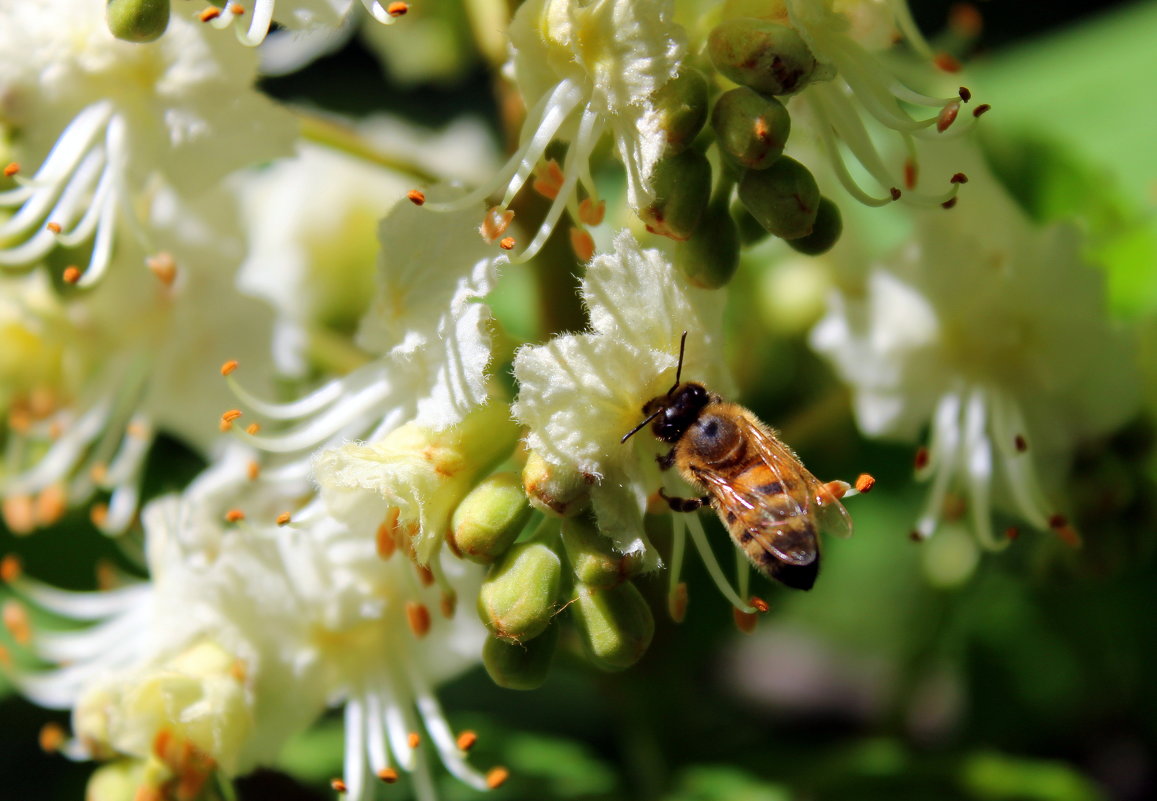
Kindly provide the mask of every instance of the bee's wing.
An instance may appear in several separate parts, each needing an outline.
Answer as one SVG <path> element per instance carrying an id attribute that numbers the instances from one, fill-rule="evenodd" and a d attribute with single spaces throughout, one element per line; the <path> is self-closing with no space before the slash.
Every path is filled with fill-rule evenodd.
<path id="1" fill-rule="evenodd" d="M 820 532 L 842 538 L 850 537 L 852 532 L 852 520 L 842 503 L 809 471 L 788 447 L 772 435 L 763 425 L 752 419 L 744 418 L 745 432 L 756 442 L 763 460 L 777 475 L 785 472 L 802 482 L 803 491 L 792 494 L 804 508 L 801 513 L 810 515 L 815 522 Z"/>
<path id="2" fill-rule="evenodd" d="M 738 485 L 728 476 L 708 468 L 698 467 L 693 472 L 711 492 L 720 515 L 729 526 L 739 525 L 763 548 L 787 564 L 804 566 L 813 563 L 817 556 L 818 530 L 839 536 L 848 536 L 851 532 L 851 520 L 844 508 L 811 473 L 805 469 L 794 454 L 755 420 L 745 417 L 739 421 L 744 434 L 753 445 L 773 478 L 776 488 L 760 487 L 754 488 Z"/>

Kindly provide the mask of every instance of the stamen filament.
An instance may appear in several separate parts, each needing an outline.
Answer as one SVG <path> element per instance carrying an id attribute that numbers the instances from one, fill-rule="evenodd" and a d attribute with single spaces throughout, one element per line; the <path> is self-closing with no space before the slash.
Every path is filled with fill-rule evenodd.
<path id="1" fill-rule="evenodd" d="M 736 609 L 749 614 L 755 612 L 754 608 L 741 599 L 726 579 L 706 537 L 702 524 L 696 513 L 689 513 L 687 523 L 693 541 L 712 579 L 722 594 Z"/>

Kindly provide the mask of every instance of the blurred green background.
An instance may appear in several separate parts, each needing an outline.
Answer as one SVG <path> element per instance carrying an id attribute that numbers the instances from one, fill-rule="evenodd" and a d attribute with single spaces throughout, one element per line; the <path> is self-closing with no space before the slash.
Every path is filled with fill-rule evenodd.
<path id="1" fill-rule="evenodd" d="M 696 559 L 687 560 L 691 599 L 687 620 L 677 627 L 659 613 L 655 642 L 641 664 L 623 674 L 597 674 L 563 650 L 545 687 L 530 694 L 500 690 L 478 669 L 440 692 L 454 726 L 478 731 L 475 765 L 507 764 L 513 776 L 493 799 L 667 799 L 671 801 L 912 800 L 1140 801 L 1157 797 L 1157 578 L 1152 411 L 1112 439 L 1081 452 L 1071 483 L 1086 544 L 1076 552 L 1046 535 L 1028 532 L 1004 554 L 979 554 L 966 533 L 949 529 L 918 546 L 906 537 L 923 492 L 910 481 L 912 449 L 864 442 L 851 424 L 846 398 L 798 336 L 766 343 L 740 373 L 777 376 L 776 386 L 746 386 L 744 400 L 766 421 L 801 433 L 793 442 L 817 476 L 872 472 L 880 481 L 873 493 L 850 503 L 857 535 L 827 545 L 824 569 L 814 591 L 796 594 L 756 579 L 752 589 L 773 605 L 753 635 L 742 635 Z M 970 68 L 970 84 L 993 104 L 991 153 L 1016 196 L 1041 220 L 1080 214 L 1094 255 L 1106 262 L 1115 314 L 1157 334 L 1157 252 L 1153 219 L 1157 116 L 1151 84 L 1157 73 L 1157 4 L 994 3 L 979 4 L 986 23 Z M 266 87 L 278 97 L 324 102 L 336 111 L 364 113 L 375 98 L 388 98 L 388 110 L 431 125 L 468 111 L 496 120 L 487 74 L 480 69 L 449 85 L 389 86 L 357 42 L 300 76 L 272 79 Z M 68 721 L 11 695 L 0 678 L 0 799 L 82 799 L 89 766 L 40 753 L 36 734 L 46 721 Z M 288 749 L 281 763 L 237 783 L 244 801 L 332 798 L 328 780 L 340 773 L 341 723 L 336 715 Z M 90 588 L 95 560 L 119 557 L 79 514 L 48 531 L 17 540 L 0 531 L 0 553 L 20 553 L 28 573 L 65 587 Z M 180 486 L 197 465 L 176 446 L 166 442 L 154 457 L 153 492 Z M 946 2 L 918 2 L 913 5 L 924 31 L 939 31 L 950 9 Z M 448 801 L 480 797 L 444 775 L 441 796 Z M 641 586 L 662 610 L 664 586 L 658 578 Z M 732 564 L 731 544 L 714 528 L 721 563 Z M 732 319 L 739 337 L 749 310 L 738 301 Z M 382 798 L 407 798 L 405 782 L 379 791 Z M 367 77 L 363 85 L 346 81 L 349 69 Z"/>

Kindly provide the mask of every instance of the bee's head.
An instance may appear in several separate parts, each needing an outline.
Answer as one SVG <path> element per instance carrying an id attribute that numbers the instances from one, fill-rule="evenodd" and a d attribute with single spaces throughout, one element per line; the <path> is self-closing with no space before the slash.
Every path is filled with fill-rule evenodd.
<path id="1" fill-rule="evenodd" d="M 653 418 L 652 431 L 659 440 L 672 444 L 678 441 L 687 430 L 699 417 L 702 410 L 710 401 L 710 395 L 703 385 L 692 382 L 683 382 L 675 386 L 665 395 L 654 398 L 643 407 L 643 412 L 647 419 Z"/>

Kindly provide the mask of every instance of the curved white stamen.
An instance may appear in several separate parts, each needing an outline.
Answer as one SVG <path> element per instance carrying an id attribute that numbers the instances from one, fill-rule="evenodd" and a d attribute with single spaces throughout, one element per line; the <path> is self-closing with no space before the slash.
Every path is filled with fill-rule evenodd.
<path id="1" fill-rule="evenodd" d="M 89 240 L 92 236 L 101 218 L 106 204 L 112 202 L 109 196 L 113 189 L 116 177 L 105 163 L 97 185 L 88 206 L 80 220 L 69 230 L 64 231 L 56 237 L 56 242 L 60 245 L 66 247 L 73 247 Z M 103 160 L 103 151 L 97 151 Z"/>
<path id="2" fill-rule="evenodd" d="M 425 726 L 433 741 L 443 764 L 452 775 L 477 790 L 485 792 L 488 788 L 485 776 L 469 765 L 463 757 L 455 738 L 436 697 L 420 674 L 414 660 L 408 660 L 407 665 L 410 680 L 415 696 L 415 702 Z"/>
<path id="3" fill-rule="evenodd" d="M 687 523 L 692 539 L 709 574 L 716 585 L 727 600 L 737 609 L 746 613 L 753 613 L 757 611 L 740 598 L 727 580 L 713 552 L 697 513 L 690 513 L 687 517 Z"/>
<path id="4" fill-rule="evenodd" d="M 95 235 L 92 255 L 88 265 L 76 285 L 82 288 L 91 287 L 103 277 L 111 261 L 119 203 L 118 196 L 127 202 L 127 196 L 123 193 L 114 190 L 111 196 L 103 204 Z M 108 126 L 106 137 L 108 160 L 107 169 L 111 175 L 116 176 L 113 187 L 116 187 L 127 173 L 127 130 L 125 121 L 118 115 L 112 119 Z"/>
<path id="5" fill-rule="evenodd" d="M 932 472 L 932 484 L 927 497 L 924 511 L 916 524 L 916 531 L 924 538 L 930 537 L 938 525 L 942 516 L 945 498 L 953 475 L 960 465 L 960 430 L 961 398 L 956 392 L 950 392 L 941 398 L 934 417 L 932 436 L 929 451 L 928 469 Z"/>
<path id="6" fill-rule="evenodd" d="M 743 550 L 739 548 L 735 548 L 737 587 L 738 594 L 742 598 L 750 598 L 750 570 L 751 564 Z"/>
<path id="7" fill-rule="evenodd" d="M 603 126 L 597 113 L 588 108 L 583 112 L 578 131 L 565 160 L 564 173 L 566 178 L 533 239 L 519 255 L 510 259 L 511 264 L 521 263 L 534 257 L 543 246 L 555 228 L 569 200 L 573 198 L 580 172 L 577 168 L 577 163 L 588 161 L 596 143 L 601 135 Z"/>
<path id="8" fill-rule="evenodd" d="M 822 145 L 828 157 L 831 166 L 841 184 L 851 196 L 862 204 L 872 207 L 880 207 L 894 201 L 890 195 L 882 197 L 876 197 L 869 194 L 858 185 L 850 173 L 840 151 L 834 133 L 834 127 L 827 109 L 827 102 L 819 91 L 819 87 L 815 87 L 805 97 L 819 123 L 818 127 Z"/>
<path id="9" fill-rule="evenodd" d="M 378 0 L 362 0 L 362 4 L 375 20 L 382 24 L 389 25 L 394 24 L 396 18 L 390 15 Z"/>
<path id="10" fill-rule="evenodd" d="M 352 801 L 361 801 L 366 784 L 365 717 L 363 713 L 361 694 L 352 694 L 345 704 L 344 717 L 344 728 L 345 738 L 343 776 L 346 787 L 346 797 Z"/>
<path id="11" fill-rule="evenodd" d="M 13 476 L 2 484 L 7 493 L 21 493 L 36 492 L 64 478 L 77 464 L 83 451 L 101 434 L 112 411 L 112 399 L 106 399 L 97 403 L 73 425 L 66 428 L 62 434 L 34 467 L 25 473 Z"/>
<path id="12" fill-rule="evenodd" d="M 404 710 L 404 705 L 409 702 L 395 682 L 391 682 L 390 691 L 385 698 L 385 710 L 386 732 L 390 748 L 401 768 L 409 772 L 413 771 L 415 764 L 415 751 L 409 746 L 409 734 L 412 729 L 407 726 Z"/>
<path id="13" fill-rule="evenodd" d="M 234 427 L 234 432 L 239 439 L 265 451 L 279 453 L 290 453 L 317 446 L 348 426 L 351 421 L 366 415 L 389 398 L 394 388 L 388 385 L 370 385 L 329 408 L 322 414 L 298 428 L 272 436 L 251 435 Z"/>
<path id="14" fill-rule="evenodd" d="M 886 0 L 888 8 L 891 10 L 893 18 L 901 34 L 910 46 L 919 54 L 929 59 L 934 58 L 931 48 L 916 24 L 908 4 L 907 0 Z"/>
<path id="15" fill-rule="evenodd" d="M 502 206 L 507 205 L 533 171 L 546 149 L 565 120 L 582 99 L 581 89 L 570 80 L 563 80 L 537 103 L 524 126 L 524 131 L 533 133 L 499 171 L 492 181 L 463 196 L 444 202 L 427 202 L 424 208 L 440 212 L 461 210 L 480 203 L 503 187 L 507 189 Z"/>
<path id="16" fill-rule="evenodd" d="M 1041 530 L 1048 530 L 1049 504 L 1040 486 L 1033 467 L 1031 452 L 1017 452 L 1014 445 L 1017 434 L 1023 436 L 1027 429 L 1019 407 L 1014 399 L 1002 392 L 995 392 L 992 401 L 992 414 L 994 434 L 1003 466 L 1009 478 L 1008 484 L 1021 514 L 1030 524 Z"/>
<path id="17" fill-rule="evenodd" d="M 238 40 L 245 46 L 258 46 L 264 41 L 270 29 L 275 4 L 274 0 L 255 0 L 251 12 L 251 21 L 247 29 L 243 31 L 239 25 L 235 28 Z"/>
<path id="18" fill-rule="evenodd" d="M 313 414 L 330 405 L 343 396 L 381 379 L 381 366 L 376 364 L 362 366 L 346 376 L 331 380 L 304 396 L 293 401 L 283 403 L 267 401 L 251 393 L 231 374 L 225 378 L 230 389 L 244 407 L 255 413 L 274 420 L 294 420 Z"/>
<path id="19" fill-rule="evenodd" d="M 59 184 L 72 173 L 112 115 L 113 107 L 110 102 L 104 101 L 89 106 L 76 115 L 58 139 L 35 176 L 22 187 L 0 194 L 0 205 L 11 205 L 24 202 L 32 196 L 27 190 L 30 186 L 38 190 L 44 190 L 44 198 L 37 190 L 35 219 L 41 219 L 59 192 Z M 9 236 L 9 226 L 15 225 L 15 217 L 0 226 L 0 236 Z M 22 208 L 17 217 L 24 212 Z"/>
<path id="20" fill-rule="evenodd" d="M 884 125 L 894 130 L 914 133 L 935 125 L 939 117 L 939 106 L 936 114 L 926 118 L 914 119 L 900 107 L 895 96 L 891 91 L 889 83 L 881 79 L 882 70 L 877 61 L 857 44 L 848 39 L 842 47 L 832 48 L 833 62 L 842 78 L 852 90 L 855 97 L 863 103 L 870 114 Z M 960 102 L 956 99 L 949 102 Z"/>
<path id="21" fill-rule="evenodd" d="M 389 753 L 386 740 L 385 723 L 382 710 L 383 704 L 381 694 L 371 689 L 366 696 L 367 749 L 371 771 L 377 776 L 386 769 L 390 767 Z"/>
<path id="22" fill-rule="evenodd" d="M 102 149 L 96 148 L 87 153 L 59 195 L 59 199 L 46 218 L 66 229 L 72 226 L 78 210 L 90 202 L 90 195 L 100 176 L 105 160 Z M 24 210 L 31 208 L 29 203 L 9 221 L 11 230 L 0 234 L 15 237 L 25 234 L 30 228 L 37 227 L 36 233 L 21 245 L 0 251 L 0 264 L 9 265 L 23 264 L 39 259 L 60 241 L 61 236 L 48 229 L 44 221 L 44 214 L 24 215 Z"/>
<path id="23" fill-rule="evenodd" d="M 673 599 L 676 595 L 681 576 L 682 565 L 686 547 L 686 526 L 682 514 L 672 514 L 672 550 L 669 567 L 669 584 L 668 593 L 669 599 Z"/>
<path id="24" fill-rule="evenodd" d="M 141 604 L 84 629 L 38 633 L 33 643 L 36 654 L 46 661 L 60 663 L 86 661 L 95 659 L 132 640 L 131 634 L 137 633 L 148 619 L 150 611 L 147 605 Z"/>
<path id="25" fill-rule="evenodd" d="M 965 411 L 964 428 L 964 457 L 967 480 L 969 509 L 974 529 L 982 545 L 991 550 L 1001 549 L 1009 544 L 1009 540 L 998 541 L 993 533 L 990 501 L 993 464 L 991 445 L 987 431 L 985 391 L 978 387 L 970 394 Z"/>
<path id="26" fill-rule="evenodd" d="M 131 584 L 100 592 L 84 592 L 61 590 L 24 575 L 9 585 L 26 601 L 58 616 L 80 621 L 97 621 L 125 613 L 144 600 L 148 594 L 148 585 L 143 583 Z"/>

